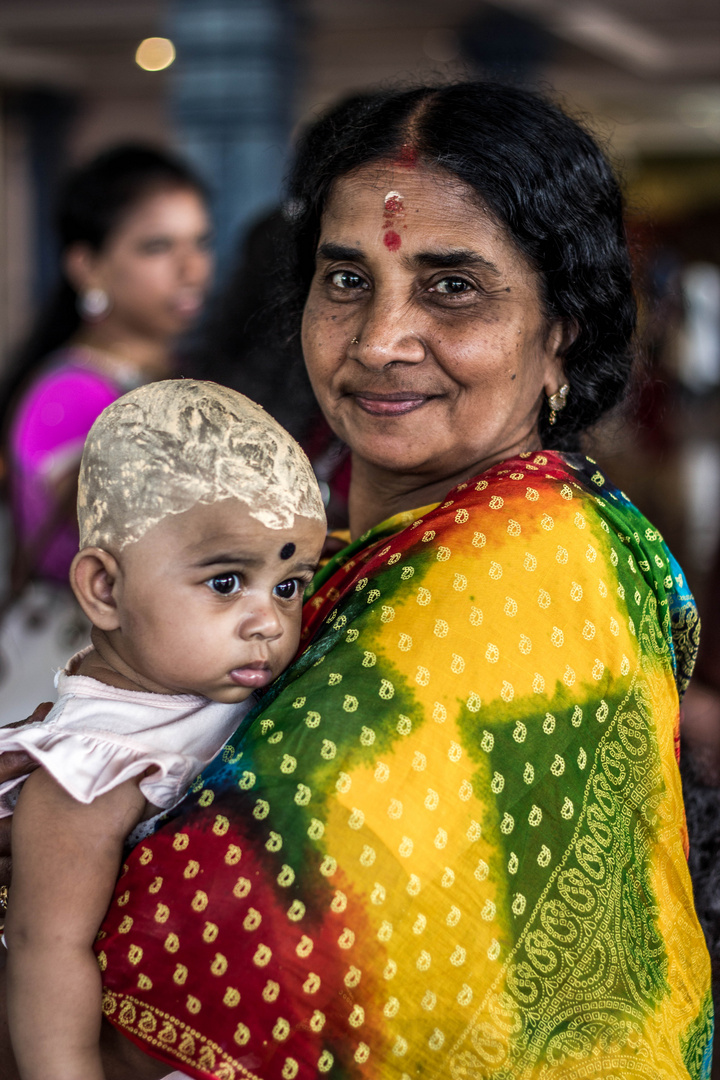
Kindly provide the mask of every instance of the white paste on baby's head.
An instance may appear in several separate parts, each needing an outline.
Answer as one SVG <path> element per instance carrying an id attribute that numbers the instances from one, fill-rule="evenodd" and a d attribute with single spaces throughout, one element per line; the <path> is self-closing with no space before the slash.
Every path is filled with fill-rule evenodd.
<path id="1" fill-rule="evenodd" d="M 89 546 L 120 549 L 137 540 L 168 514 L 180 514 L 198 503 L 208 504 L 234 497 L 248 504 L 250 515 L 272 530 L 291 528 L 296 515 L 325 522 L 323 503 L 312 467 L 298 444 L 263 408 L 237 392 L 211 382 L 180 379 L 157 382 L 140 387 L 116 400 L 101 413 L 87 437 L 80 469 L 78 493 L 78 516 L 81 548 Z"/>

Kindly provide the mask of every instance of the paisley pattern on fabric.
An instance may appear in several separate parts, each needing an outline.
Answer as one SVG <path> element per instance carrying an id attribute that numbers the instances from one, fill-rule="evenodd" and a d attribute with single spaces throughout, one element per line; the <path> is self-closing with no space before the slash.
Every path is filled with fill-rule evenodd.
<path id="1" fill-rule="evenodd" d="M 452 490 L 443 504 L 395 517 L 349 547 L 321 572 L 305 608 L 307 648 L 273 687 L 163 827 L 131 853 L 97 945 L 108 1018 L 145 1049 L 194 1077 L 279 1080 L 298 1078 L 500 1080 L 709 1078 L 712 1026 L 709 959 L 694 910 L 685 854 L 684 814 L 675 752 L 679 699 L 694 664 L 698 619 L 682 573 L 656 531 L 588 459 L 535 453 L 513 459 Z"/>

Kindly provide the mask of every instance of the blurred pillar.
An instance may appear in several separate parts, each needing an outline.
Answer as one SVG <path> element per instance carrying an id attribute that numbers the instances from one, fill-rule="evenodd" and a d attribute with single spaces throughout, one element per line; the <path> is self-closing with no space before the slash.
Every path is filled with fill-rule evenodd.
<path id="1" fill-rule="evenodd" d="M 181 148 L 211 187 L 218 242 L 218 255 L 222 265 L 231 255 L 240 234 L 251 221 L 279 200 L 291 126 L 295 67 L 296 21 L 291 0 L 170 0 L 168 35 L 176 45 L 177 59 L 173 69 L 172 106 Z"/>
<path id="2" fill-rule="evenodd" d="M 57 282 L 59 253 L 55 222 L 55 205 L 59 183 L 67 167 L 67 140 L 71 125 L 77 111 L 77 101 L 74 96 L 50 89 L 34 89 L 8 94 L 7 105 L 10 116 L 22 129 L 27 157 L 27 166 L 31 203 L 31 225 L 32 269 L 31 296 L 35 305 L 43 303 Z"/>

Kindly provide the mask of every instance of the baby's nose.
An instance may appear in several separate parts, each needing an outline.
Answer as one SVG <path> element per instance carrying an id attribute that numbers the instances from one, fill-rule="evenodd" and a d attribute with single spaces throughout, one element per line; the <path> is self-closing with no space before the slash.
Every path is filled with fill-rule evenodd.
<path id="1" fill-rule="evenodd" d="M 246 640 L 255 639 L 271 640 L 281 636 L 283 628 L 275 605 L 271 602 L 255 602 L 241 619 L 238 628 L 240 637 Z"/>

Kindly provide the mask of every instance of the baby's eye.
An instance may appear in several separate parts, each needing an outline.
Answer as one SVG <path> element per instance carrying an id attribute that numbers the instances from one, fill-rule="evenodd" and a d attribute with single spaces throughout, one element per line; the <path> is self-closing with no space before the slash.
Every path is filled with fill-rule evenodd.
<path id="1" fill-rule="evenodd" d="M 464 278 L 456 277 L 447 277 L 435 283 L 434 290 L 442 294 L 451 295 L 461 293 L 467 291 L 473 287 Z"/>
<path id="2" fill-rule="evenodd" d="M 359 274 L 351 271 L 344 270 L 332 273 L 330 279 L 332 284 L 337 287 L 343 289 L 356 289 L 366 287 L 364 280 Z"/>
<path id="3" fill-rule="evenodd" d="M 275 595 L 284 600 L 291 600 L 296 598 L 303 590 L 303 584 L 297 579 L 288 579 L 275 586 L 274 591 Z"/>
<path id="4" fill-rule="evenodd" d="M 218 593 L 225 596 L 237 593 L 241 587 L 241 583 L 240 576 L 236 573 L 230 573 L 213 577 L 206 582 L 209 588 Z"/>

